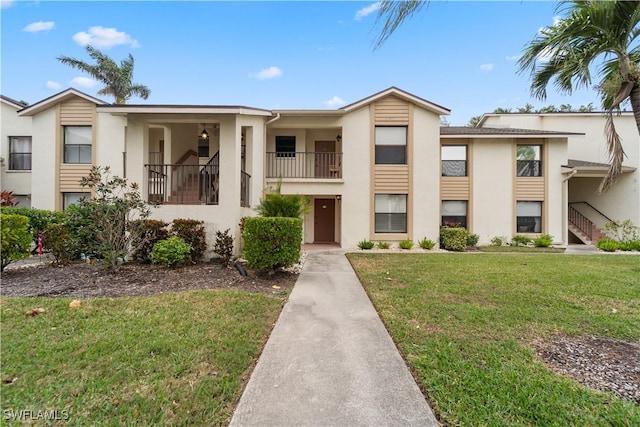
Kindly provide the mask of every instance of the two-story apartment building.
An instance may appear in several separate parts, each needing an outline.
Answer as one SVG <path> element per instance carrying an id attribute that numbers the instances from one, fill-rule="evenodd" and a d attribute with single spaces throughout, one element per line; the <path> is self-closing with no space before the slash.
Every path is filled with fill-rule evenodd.
<path id="1" fill-rule="evenodd" d="M 570 145 L 585 142 L 585 131 L 578 127 L 564 126 L 562 121 L 550 125 L 497 122 L 501 116 L 485 116 L 481 127 L 440 127 L 440 117 L 449 113 L 449 109 L 393 87 L 336 110 L 270 110 L 241 106 L 199 105 L 111 105 L 71 88 L 17 111 L 15 119 L 31 120 L 32 154 L 31 206 L 38 208 L 62 209 L 84 194 L 78 180 L 94 165 L 110 166 L 113 173 L 139 183 L 144 198 L 158 206 L 152 213 L 158 219 L 191 218 L 204 220 L 210 239 L 216 231 L 230 228 L 237 238 L 241 217 L 252 215 L 265 189 L 281 183 L 282 192 L 304 194 L 311 200 L 311 210 L 304 218 L 304 242 L 336 243 L 350 249 L 363 239 L 389 242 L 427 237 L 436 241 L 442 222 L 459 222 L 481 237 L 483 244 L 495 236 L 511 236 L 518 233 L 551 234 L 558 245 L 569 242 L 569 203 L 584 196 L 570 193 L 584 187 L 571 182 L 585 174 L 584 162 L 591 158 L 574 156 Z M 622 192 L 637 191 L 637 153 L 625 176 L 635 176 L 635 188 L 621 187 Z M 602 144 L 598 138 L 591 138 L 588 144 Z M 612 208 L 610 212 L 616 220 L 618 211 Z M 625 216 L 632 208 L 620 211 Z M 10 189 L 3 180 L 2 189 Z"/>
<path id="2" fill-rule="evenodd" d="M 5 96 L 0 96 L 1 111 L 0 116 L 0 131 L 1 135 L 0 152 L 0 180 L 2 190 L 12 191 L 16 201 L 22 206 L 29 207 L 31 200 L 30 196 L 31 192 L 32 133 L 31 118 L 27 117 L 18 117 L 17 112 L 28 105 L 24 102 L 15 100 Z"/>

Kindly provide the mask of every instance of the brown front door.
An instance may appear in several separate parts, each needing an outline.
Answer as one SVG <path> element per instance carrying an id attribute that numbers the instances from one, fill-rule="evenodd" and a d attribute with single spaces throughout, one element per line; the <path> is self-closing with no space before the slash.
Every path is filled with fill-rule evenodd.
<path id="1" fill-rule="evenodd" d="M 315 218 L 314 229 L 314 242 L 319 243 L 331 243 L 335 242 L 335 199 L 315 199 L 314 206 L 314 214 Z"/>
<path id="2" fill-rule="evenodd" d="M 330 177 L 330 166 L 335 163 L 335 141 L 315 141 L 315 177 Z"/>

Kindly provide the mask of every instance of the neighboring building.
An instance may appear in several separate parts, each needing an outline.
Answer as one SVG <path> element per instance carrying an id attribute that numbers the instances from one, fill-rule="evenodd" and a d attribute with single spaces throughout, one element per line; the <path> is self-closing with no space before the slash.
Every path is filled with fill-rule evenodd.
<path id="1" fill-rule="evenodd" d="M 0 102 L 2 107 L 1 116 L 0 164 L 1 172 L 0 179 L 2 190 L 13 191 L 16 200 L 20 206 L 31 207 L 31 180 L 32 158 L 32 138 L 31 117 L 18 117 L 17 112 L 27 106 L 27 104 L 4 96 L 0 96 Z"/>
<path id="2" fill-rule="evenodd" d="M 600 140 L 583 136 L 587 128 L 536 123 L 509 126 L 503 115 L 485 115 L 481 128 L 440 127 L 440 116 L 450 113 L 446 108 L 393 87 L 336 110 L 267 110 L 242 106 L 162 105 L 111 105 L 71 88 L 20 110 L 15 120 L 31 120 L 34 180 L 30 190 L 33 208 L 62 209 L 83 195 L 78 181 L 94 165 L 110 166 L 113 173 L 139 183 L 145 199 L 160 206 L 151 214 L 158 219 L 190 218 L 204 220 L 210 242 L 216 231 L 230 228 L 237 240 L 241 217 L 253 215 L 265 189 L 281 183 L 282 192 L 308 195 L 313 208 L 304 218 L 304 242 L 339 243 L 344 248 L 354 248 L 361 239 L 392 241 L 427 238 L 437 240 L 442 222 L 460 222 L 487 244 L 493 236 L 512 236 L 518 233 L 553 235 L 555 244 L 566 244 L 569 240 L 569 201 L 579 201 L 571 193 L 575 181 L 588 172 L 573 161 L 594 159 L 574 155 L 574 144 L 603 144 Z M 625 176 L 635 176 L 635 187 L 621 186 L 622 192 L 632 191 L 638 207 L 637 165 L 639 135 L 635 134 L 635 159 Z M 609 209 L 617 220 L 618 209 L 614 206 Z"/>
<path id="3" fill-rule="evenodd" d="M 563 166 L 570 171 L 568 175 L 568 193 L 569 217 L 577 222 L 586 219 L 599 228 L 612 220 L 621 221 L 629 219 L 636 225 L 640 225 L 640 139 L 633 112 L 623 112 L 613 117 L 616 130 L 620 136 L 626 156 L 623 163 L 622 174 L 613 188 L 604 193 L 598 193 L 599 184 L 608 171 L 608 159 L 604 129 L 606 118 L 603 112 L 577 113 L 536 113 L 485 114 L 478 125 L 484 128 L 530 128 L 546 130 L 560 130 L 583 133 L 585 136 L 569 136 L 567 158 Z M 569 236 L 573 242 L 575 236 Z M 570 227 L 577 234 L 577 230 Z"/>

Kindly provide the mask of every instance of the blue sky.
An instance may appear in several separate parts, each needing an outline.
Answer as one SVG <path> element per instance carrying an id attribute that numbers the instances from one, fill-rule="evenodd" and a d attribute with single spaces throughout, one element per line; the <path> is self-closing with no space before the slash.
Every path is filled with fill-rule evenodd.
<path id="1" fill-rule="evenodd" d="M 60 63 L 56 58 L 63 55 L 91 61 L 83 47 L 88 43 L 120 62 L 130 53 L 136 58 L 134 80 L 152 89 L 148 101 L 132 98 L 128 103 L 173 104 L 243 105 L 269 109 L 313 109 L 338 108 L 391 86 L 396 86 L 452 110 L 447 120 L 453 125 L 465 125 L 471 117 L 502 107 L 515 109 L 529 103 L 535 106 L 570 104 L 576 107 L 591 102 L 599 108 L 598 98 L 593 90 L 580 90 L 569 96 L 556 94 L 551 87 L 547 101 L 530 98 L 528 76 L 517 74 L 516 61 L 526 43 L 532 39 L 541 27 L 552 25 L 558 15 L 554 1 L 434 1 L 398 29 L 380 49 L 373 49 L 379 29 L 376 25 L 377 7 L 375 2 L 343 1 L 303 2 L 283 1 L 229 2 L 207 1 L 176 2 L 166 1 L 20 1 L 0 0 L 1 40 L 1 91 L 3 95 L 33 103 L 71 86 L 94 96 L 101 87 L 80 72 Z"/>

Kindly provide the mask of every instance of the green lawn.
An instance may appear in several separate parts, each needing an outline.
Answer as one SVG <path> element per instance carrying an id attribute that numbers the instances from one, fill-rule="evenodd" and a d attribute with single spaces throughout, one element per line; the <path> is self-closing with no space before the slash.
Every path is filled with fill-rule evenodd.
<path id="1" fill-rule="evenodd" d="M 382 319 L 440 419 L 445 425 L 541 425 L 640 426 L 640 406 L 604 393 L 595 392 L 552 372 L 536 357 L 531 345 L 534 340 L 549 338 L 556 334 L 580 335 L 587 334 L 637 341 L 640 337 L 640 256 L 596 256 L 532 254 L 368 254 L 353 253 L 348 256 Z"/>
<path id="2" fill-rule="evenodd" d="M 22 298 L 1 298 L 2 419 L 10 411 L 57 411 L 58 417 L 68 417 L 69 425 L 227 425 L 243 385 L 259 354 L 280 311 L 283 300 L 262 295 L 231 291 L 198 291 L 146 297 L 83 300 L 80 308 L 69 308 L 70 299 Z M 24 312 L 43 307 L 47 313 L 27 317 Z"/>

